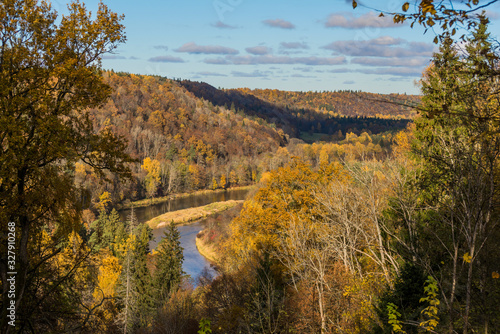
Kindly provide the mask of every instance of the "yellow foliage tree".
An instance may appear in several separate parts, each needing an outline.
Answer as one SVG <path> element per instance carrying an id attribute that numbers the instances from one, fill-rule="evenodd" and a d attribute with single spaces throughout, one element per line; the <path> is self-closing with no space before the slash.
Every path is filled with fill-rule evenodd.
<path id="1" fill-rule="evenodd" d="M 225 174 L 222 174 L 221 176 L 220 183 L 220 187 L 223 189 L 227 188 L 226 187 L 226 178 Z"/>
<path id="2" fill-rule="evenodd" d="M 103 324 L 98 327 L 94 327 L 94 331 L 98 329 L 104 331 L 106 330 L 106 324 L 110 324 L 114 322 L 114 320 L 119 312 L 119 308 L 116 302 L 117 289 L 119 282 L 119 278 L 122 271 L 122 267 L 119 262 L 118 258 L 114 256 L 107 250 L 99 254 L 100 264 L 99 268 L 98 281 L 93 293 L 94 301 L 94 305 L 102 304 L 97 314 Z"/>
<path id="3" fill-rule="evenodd" d="M 152 198 L 156 192 L 159 185 L 161 181 L 161 168 L 160 163 L 158 160 L 147 157 L 143 160 L 143 165 L 140 167 L 148 172 L 146 176 L 145 181 L 146 190 L 150 198 Z"/>
<path id="4" fill-rule="evenodd" d="M 202 186 L 203 186 L 202 174 L 198 165 L 192 164 L 190 164 L 188 168 L 189 173 L 190 175 L 190 179 L 191 185 L 193 189 L 198 189 Z"/>
<path id="5" fill-rule="evenodd" d="M 233 170 L 232 169 L 229 175 L 229 177 L 230 185 L 233 186 L 237 184 L 238 178 L 236 172 Z"/>
<path id="6" fill-rule="evenodd" d="M 320 176 L 312 171 L 309 165 L 295 157 L 287 166 L 271 172 L 262 177 L 263 186 L 256 194 L 253 199 L 246 201 L 240 215 L 231 224 L 232 235 L 228 244 L 237 257 L 245 257 L 252 252 L 268 251 L 279 247 L 278 235 L 280 230 L 286 229 L 292 215 L 298 216 L 306 219 L 312 215 L 315 208 L 313 195 L 311 191 Z"/>
<path id="7" fill-rule="evenodd" d="M 102 211 L 106 211 L 108 207 L 112 202 L 110 193 L 106 191 L 99 196 L 99 203 L 96 205 L 99 210 Z"/>

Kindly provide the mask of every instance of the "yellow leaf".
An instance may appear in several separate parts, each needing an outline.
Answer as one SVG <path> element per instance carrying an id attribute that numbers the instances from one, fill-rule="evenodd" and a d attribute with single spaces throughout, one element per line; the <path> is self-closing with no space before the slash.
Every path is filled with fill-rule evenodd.
<path id="1" fill-rule="evenodd" d="M 357 6 L 357 2 L 354 0 L 352 2 L 353 9 L 355 9 Z"/>
<path id="2" fill-rule="evenodd" d="M 463 260 L 468 263 L 470 263 L 472 259 L 472 258 L 469 254 L 468 252 L 463 255 Z"/>
<path id="3" fill-rule="evenodd" d="M 402 7 L 402 9 L 404 12 L 408 11 L 409 7 L 409 2 L 405 2 Z"/>
<path id="4" fill-rule="evenodd" d="M 500 278 L 500 274 L 497 272 L 493 272 L 492 274 L 492 278 L 495 279 L 496 279 Z"/>

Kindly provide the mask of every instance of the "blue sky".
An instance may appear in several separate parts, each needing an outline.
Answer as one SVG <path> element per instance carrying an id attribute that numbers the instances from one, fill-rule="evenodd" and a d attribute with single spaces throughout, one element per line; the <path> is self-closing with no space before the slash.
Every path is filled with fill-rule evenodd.
<path id="1" fill-rule="evenodd" d="M 378 18 L 375 12 L 361 5 L 353 11 L 350 0 L 275 0 L 271 1 L 255 0 L 186 0 L 182 1 L 160 0 L 103 0 L 112 11 L 126 15 L 123 23 L 126 27 L 127 42 L 119 47 L 113 55 L 107 55 L 103 61 L 103 68 L 139 74 L 149 74 L 207 82 L 215 87 L 232 88 L 242 87 L 305 91 L 311 90 L 316 91 L 349 89 L 380 93 L 399 93 L 418 94 L 419 90 L 415 83 L 437 47 L 432 43 L 435 34 L 430 31 L 423 35 L 423 28 L 415 26 L 412 30 L 408 25 L 394 25 L 390 18 Z M 404 1 L 372 1 L 369 6 L 387 11 L 398 11 Z M 52 6 L 60 12 L 65 13 L 65 0 L 54 1 Z M 95 0 L 83 0 L 91 11 L 95 11 L 99 2 Z M 499 26 L 496 18 L 490 28 L 493 37 L 498 37 Z M 495 19 L 500 9 L 498 4 L 489 9 Z"/>

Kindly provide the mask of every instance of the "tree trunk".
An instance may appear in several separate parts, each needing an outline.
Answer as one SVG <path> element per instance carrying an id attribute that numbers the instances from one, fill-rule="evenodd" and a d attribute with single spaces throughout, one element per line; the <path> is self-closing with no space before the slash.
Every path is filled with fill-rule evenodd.
<path id="1" fill-rule="evenodd" d="M 324 291 L 323 284 L 320 282 L 316 284 L 316 285 L 318 293 L 318 299 L 319 309 L 321 321 L 321 334 L 327 333 L 326 328 L 326 317 L 324 307 Z"/>

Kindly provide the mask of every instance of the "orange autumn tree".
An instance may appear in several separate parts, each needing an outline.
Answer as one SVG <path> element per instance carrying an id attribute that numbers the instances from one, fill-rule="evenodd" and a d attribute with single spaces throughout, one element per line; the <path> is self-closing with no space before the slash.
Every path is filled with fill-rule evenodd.
<path id="1" fill-rule="evenodd" d="M 245 202 L 243 209 L 239 217 L 234 220 L 231 225 L 232 236 L 228 244 L 231 250 L 238 259 L 245 259 L 253 253 L 259 254 L 279 248 L 279 241 L 277 235 L 281 230 L 286 229 L 292 216 L 307 217 L 311 216 L 315 209 L 313 194 L 309 191 L 318 181 L 320 176 L 312 171 L 308 164 L 295 157 L 287 166 L 263 175 L 263 186 L 251 200 Z"/>
<path id="2" fill-rule="evenodd" d="M 299 315 L 294 326 L 299 332 L 329 332 L 338 326 L 354 333 L 366 332 L 371 326 L 370 318 L 377 318 L 371 299 L 381 294 L 384 286 L 392 284 L 394 274 L 398 269 L 398 260 L 388 243 L 387 228 L 381 218 L 398 179 L 401 162 L 397 159 L 338 162 L 328 163 L 325 150 L 316 169 L 295 156 L 285 167 L 262 174 L 261 187 L 252 199 L 248 200 L 240 214 L 231 224 L 231 233 L 227 245 L 230 251 L 233 268 L 254 263 L 268 253 L 287 278 L 289 286 L 294 291 L 292 299 Z M 397 135 L 402 147 L 408 134 Z"/>

